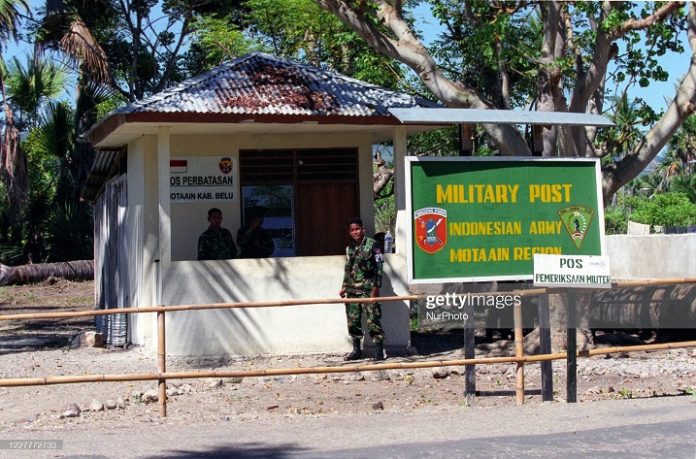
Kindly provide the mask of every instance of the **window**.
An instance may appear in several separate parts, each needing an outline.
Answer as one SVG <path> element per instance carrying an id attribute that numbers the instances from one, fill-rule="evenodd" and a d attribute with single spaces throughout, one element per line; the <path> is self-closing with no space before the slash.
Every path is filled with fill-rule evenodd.
<path id="1" fill-rule="evenodd" d="M 262 205 L 268 209 L 264 225 L 272 234 L 276 248 L 275 256 L 290 256 L 333 255 L 342 254 L 346 243 L 345 225 L 349 218 L 359 215 L 358 184 L 358 156 L 356 147 L 335 149 L 268 150 L 245 150 L 240 152 L 240 175 L 242 205 L 244 210 L 256 205 Z"/>

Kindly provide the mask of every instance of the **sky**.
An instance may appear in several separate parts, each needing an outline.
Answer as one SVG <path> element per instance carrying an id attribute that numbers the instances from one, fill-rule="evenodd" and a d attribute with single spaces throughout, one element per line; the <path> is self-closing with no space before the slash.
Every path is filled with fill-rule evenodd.
<path id="1" fill-rule="evenodd" d="M 660 59 L 669 75 L 669 80 L 665 82 L 651 82 L 650 86 L 646 88 L 635 87 L 628 91 L 630 96 L 643 98 L 648 104 L 656 110 L 664 110 L 668 105 L 669 101 L 674 95 L 676 86 L 688 69 L 690 61 L 689 48 L 686 33 L 682 33 L 681 38 L 686 52 L 682 55 L 669 54 Z M 418 28 L 423 31 L 425 44 L 430 43 L 436 39 L 441 29 L 436 19 L 432 16 L 429 5 L 422 3 L 413 11 L 416 19 Z M 4 57 L 6 61 L 13 56 L 17 56 L 21 63 L 25 60 L 24 56 L 32 51 L 30 44 L 10 42 Z M 32 9 L 44 4 L 43 0 L 29 0 L 29 4 Z M 70 97 L 66 94 L 66 98 Z"/>
<path id="2" fill-rule="evenodd" d="M 665 82 L 652 81 L 649 87 L 643 88 L 636 86 L 629 90 L 629 95 L 642 98 L 652 107 L 656 110 L 666 109 L 669 103 L 674 96 L 676 86 L 687 71 L 690 63 L 689 47 L 688 40 L 686 33 L 682 32 L 680 37 L 684 47 L 685 53 L 680 55 L 673 53 L 669 53 L 660 59 L 664 69 L 669 73 L 669 79 Z M 430 43 L 436 39 L 441 30 L 438 20 L 433 17 L 431 10 L 427 4 L 421 3 L 414 11 L 414 15 L 420 28 L 423 31 L 425 43 Z"/>

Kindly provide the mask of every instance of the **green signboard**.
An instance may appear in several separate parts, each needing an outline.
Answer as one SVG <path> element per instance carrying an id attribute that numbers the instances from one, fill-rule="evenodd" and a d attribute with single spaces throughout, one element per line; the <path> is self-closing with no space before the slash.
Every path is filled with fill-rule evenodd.
<path id="1" fill-rule="evenodd" d="M 406 157 L 406 177 L 410 235 L 408 251 L 409 283 L 419 283 L 533 279 L 533 254 L 603 255 L 604 222 L 599 161 L 594 159 L 459 158 Z"/>

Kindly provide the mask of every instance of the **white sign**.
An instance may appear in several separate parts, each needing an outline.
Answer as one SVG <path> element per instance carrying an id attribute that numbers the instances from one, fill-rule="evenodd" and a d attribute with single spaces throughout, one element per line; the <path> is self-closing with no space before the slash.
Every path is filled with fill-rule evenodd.
<path id="1" fill-rule="evenodd" d="M 187 157 L 170 157 L 170 198 L 172 202 L 229 201 L 234 198 L 235 179 L 238 175 L 237 161 L 230 156 L 191 156 Z"/>
<path id="2" fill-rule="evenodd" d="M 582 256 L 560 255 L 534 254 L 534 275 L 533 282 L 534 286 L 547 287 L 601 288 L 611 288 L 611 280 L 609 262 L 609 257 L 603 256 Z"/>

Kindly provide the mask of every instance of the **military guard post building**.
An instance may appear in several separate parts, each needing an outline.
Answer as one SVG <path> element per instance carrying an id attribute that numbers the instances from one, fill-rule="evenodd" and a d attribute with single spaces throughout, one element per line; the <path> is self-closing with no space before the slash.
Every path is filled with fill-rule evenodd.
<path id="1" fill-rule="evenodd" d="M 320 69 L 255 53 L 222 65 L 163 92 L 110 113 L 89 131 L 89 140 L 97 151 L 83 197 L 94 204 L 95 228 L 95 284 L 98 308 L 110 308 L 233 302 L 337 298 L 343 274 L 348 219 L 361 215 L 369 235 L 374 233 L 372 150 L 375 143 L 393 141 L 395 165 L 402 168 L 408 134 L 434 127 L 414 124 L 406 126 L 388 111 L 395 108 L 433 107 L 432 103 Z M 343 304 L 271 308 L 225 309 L 167 314 L 167 348 L 171 354 L 203 355 L 343 351 L 349 347 Z M 264 225 L 272 234 L 276 249 L 270 258 L 197 261 L 197 237 L 208 227 L 207 211 L 215 206 L 223 211 L 223 225 L 234 235 L 243 223 L 245 210 L 260 204 L 268 209 Z M 154 313 L 103 317 L 101 324 L 110 344 L 132 343 L 156 349 L 156 322 Z M 406 348 L 409 338 L 407 303 L 390 303 L 383 306 L 387 348 Z M 382 296 L 407 294 L 405 258 L 402 252 L 386 255 Z M 398 240 L 404 237 L 404 182 L 397 182 Z"/>

